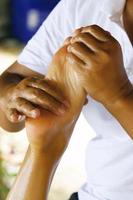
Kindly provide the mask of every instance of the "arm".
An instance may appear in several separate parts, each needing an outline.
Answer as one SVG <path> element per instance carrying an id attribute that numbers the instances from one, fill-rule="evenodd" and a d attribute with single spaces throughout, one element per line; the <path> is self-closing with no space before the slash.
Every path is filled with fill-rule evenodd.
<path id="1" fill-rule="evenodd" d="M 20 172 L 14 185 L 12 190 L 7 198 L 7 200 L 25 200 L 23 199 L 30 200 L 45 200 L 48 193 L 51 181 L 56 167 L 55 163 L 51 163 L 53 162 L 43 153 L 35 154 L 31 153 L 33 154 L 27 152 L 27 157 L 24 162 L 23 165 L 21 172 Z"/>
<path id="2" fill-rule="evenodd" d="M 50 186 L 55 170 L 59 162 L 61 157 L 65 150 L 67 146 L 73 131 L 74 127 L 82 108 L 85 101 L 85 94 L 82 82 L 78 75 L 67 63 L 66 54 L 67 56 L 66 45 L 55 55 L 51 64 L 49 70 L 47 77 L 49 81 L 53 82 L 55 86 L 57 91 L 61 90 L 66 99 L 69 104 L 65 112 L 62 116 L 58 115 L 55 115 L 47 110 L 41 109 L 41 115 L 37 119 L 27 118 L 26 123 L 26 130 L 30 145 L 30 153 L 24 163 L 22 168 L 12 189 L 7 199 L 10 200 L 36 200 L 36 199 L 40 200 L 47 199 Z"/>
<path id="3" fill-rule="evenodd" d="M 68 49 L 71 58 L 74 64 L 77 62 L 75 56 L 80 59 L 81 63 L 78 67 L 78 69 L 86 78 L 85 86 L 87 93 L 91 96 L 96 100 L 101 103 L 107 108 L 123 127 L 132 139 L 133 137 L 133 121 L 132 123 L 133 115 L 133 87 L 126 73 L 124 66 L 122 52 L 121 48 L 118 42 L 112 37 L 110 33 L 95 25 L 91 26 L 85 27 L 71 40 L 71 44 Z"/>

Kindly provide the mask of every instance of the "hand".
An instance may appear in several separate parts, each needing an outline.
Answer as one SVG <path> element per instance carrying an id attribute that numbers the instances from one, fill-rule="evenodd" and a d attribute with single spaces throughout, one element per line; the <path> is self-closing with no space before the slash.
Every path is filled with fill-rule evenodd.
<path id="1" fill-rule="evenodd" d="M 66 106 L 65 107 L 66 101 L 66 100 L 62 93 L 56 85 L 54 81 L 50 81 L 46 78 L 42 79 L 35 77 L 31 77 L 23 79 L 18 85 L 16 85 L 12 86 L 5 91 L 1 101 L 2 107 L 3 110 L 10 122 L 17 123 L 23 120 L 27 117 L 36 118 L 40 116 L 40 108 L 43 108 L 48 110 L 52 112 L 57 115 L 61 115 L 65 112 Z"/>
<path id="2" fill-rule="evenodd" d="M 124 68 L 122 53 L 121 48 L 118 42 L 112 37 L 110 33 L 95 25 L 79 29 L 75 35 L 71 40 L 71 45 L 69 45 L 68 50 L 69 54 L 67 58 L 73 67 L 76 67 L 79 72 L 84 79 L 84 84 L 86 92 L 96 100 L 104 104 L 108 104 L 113 103 L 127 95 L 132 90 L 132 86 L 128 78 Z"/>

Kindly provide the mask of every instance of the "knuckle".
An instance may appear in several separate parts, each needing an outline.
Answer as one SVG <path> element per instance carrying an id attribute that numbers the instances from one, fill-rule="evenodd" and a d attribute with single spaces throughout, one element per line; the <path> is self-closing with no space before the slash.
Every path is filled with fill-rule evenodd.
<path id="1" fill-rule="evenodd" d="M 16 90 L 16 87 L 12 89 L 7 92 L 7 96 L 6 97 L 8 102 L 14 100 L 18 94 Z"/>
<path id="2" fill-rule="evenodd" d="M 22 112 L 26 114 L 33 109 L 33 107 L 31 103 L 24 99 L 20 98 L 19 99 L 18 97 L 17 101 L 16 105 L 17 103 L 16 108 L 17 110 Z"/>
<path id="3" fill-rule="evenodd" d="M 80 32 L 79 34 L 74 37 L 73 36 L 72 42 L 75 42 L 79 40 L 81 41 L 86 38 L 86 33 L 82 32 L 84 33 Z"/>
<path id="4" fill-rule="evenodd" d="M 67 39 L 63 42 L 65 43 L 69 43 L 72 38 L 73 37 L 70 37 L 66 38 Z"/>
<path id="5" fill-rule="evenodd" d="M 23 91 L 23 88 L 19 85 L 17 85 L 13 92 L 12 96 L 15 98 L 18 96 L 19 96 L 19 95 L 22 89 Z"/>
<path id="6" fill-rule="evenodd" d="M 19 86 L 26 85 L 29 80 L 29 77 L 27 77 L 23 79 L 19 84 Z"/>
<path id="7" fill-rule="evenodd" d="M 16 101 L 17 108 L 18 106 L 21 107 L 22 107 L 24 103 L 24 102 L 21 98 L 17 98 Z"/>
<path id="8" fill-rule="evenodd" d="M 39 95 L 43 95 L 40 93 L 42 92 L 38 90 L 40 89 L 30 89 L 30 93 L 31 93 L 33 98 L 36 97 L 42 97 Z"/>
<path id="9" fill-rule="evenodd" d="M 47 92 L 48 91 L 52 89 L 52 86 L 48 81 L 44 80 L 39 82 L 40 87 L 44 88 Z"/>
<path id="10" fill-rule="evenodd" d="M 93 36 L 88 32 L 83 32 L 85 33 L 81 33 L 79 36 L 79 40 L 82 42 L 83 41 L 88 42 L 93 39 Z"/>
<path id="11" fill-rule="evenodd" d="M 46 105 L 48 100 L 47 100 L 46 96 L 42 95 L 44 96 L 40 95 L 38 96 L 40 97 L 37 97 L 33 98 L 33 102 L 36 104 L 43 106 L 45 106 Z"/>
<path id="12" fill-rule="evenodd" d="M 41 100 L 41 104 L 45 107 L 47 107 L 51 110 L 56 109 L 54 108 L 58 106 L 56 106 L 57 104 L 56 100 L 55 100 L 50 97 L 51 98 L 42 98 Z"/>
<path id="13" fill-rule="evenodd" d="M 14 104 L 15 100 L 14 102 L 11 98 L 7 103 L 5 108 L 7 109 L 5 110 L 9 110 L 13 108 Z"/>
<path id="14" fill-rule="evenodd" d="M 105 40 L 104 41 L 104 42 L 108 42 L 109 41 L 113 42 L 113 38 L 110 32 L 106 31 L 102 32 L 105 34 L 103 35 Z"/>
<path id="15" fill-rule="evenodd" d="M 112 34 L 108 31 L 104 30 L 105 34 L 109 37 L 111 36 L 113 38 L 111 35 Z"/>
<path id="16" fill-rule="evenodd" d="M 27 77 L 23 80 L 26 82 L 29 82 L 34 81 L 34 77 Z"/>
<path id="17" fill-rule="evenodd" d="M 44 80 L 38 79 L 38 81 L 37 79 L 35 83 L 38 89 L 50 90 L 52 86 L 48 81 L 47 79 L 42 79 Z"/>
<path id="18" fill-rule="evenodd" d="M 78 28 L 74 31 L 77 32 L 75 31 L 80 31 L 84 28 L 82 27 Z"/>
<path id="19" fill-rule="evenodd" d="M 92 31 L 95 30 L 99 30 L 99 26 L 95 24 L 92 25 L 88 27 L 90 31 L 91 29 Z"/>
<path id="20" fill-rule="evenodd" d="M 11 106 L 10 109 L 16 109 L 18 112 L 20 110 L 21 106 L 18 102 L 17 100 L 15 101 L 14 102 Z"/>
<path id="21" fill-rule="evenodd" d="M 74 32 L 74 34 L 76 34 L 80 33 L 83 29 L 83 27 L 79 27 L 81 28 L 77 28 Z"/>
<path id="22" fill-rule="evenodd" d="M 115 47 L 120 48 L 121 48 L 120 44 L 116 39 L 112 37 L 112 43 Z"/>
<path id="23" fill-rule="evenodd" d="M 71 36 L 67 38 L 67 41 L 69 41 L 73 38 Z"/>
<path id="24" fill-rule="evenodd" d="M 76 38 L 81 40 L 86 38 L 86 33 L 80 33 L 79 36 L 78 34 Z"/>
<path id="25" fill-rule="evenodd" d="M 57 83 L 56 81 L 49 81 L 48 79 L 48 82 L 46 86 L 48 87 L 48 89 L 51 93 L 51 94 L 55 95 L 57 92 L 57 95 L 60 94 L 60 88 Z"/>
<path id="26" fill-rule="evenodd" d="M 14 93 L 13 91 L 13 95 L 17 97 L 18 96 L 23 92 L 24 92 L 25 88 L 26 90 L 26 85 L 20 82 L 15 88 Z"/>
<path id="27" fill-rule="evenodd" d="M 26 78 L 22 80 L 22 84 L 25 85 L 30 84 L 28 83 L 35 82 L 37 79 L 37 77 L 26 77 Z"/>
<path id="28" fill-rule="evenodd" d="M 37 78 L 38 77 L 33 77 L 31 82 L 37 85 L 39 85 L 45 82 L 44 81 L 44 80 Z"/>
<path id="29" fill-rule="evenodd" d="M 80 45 L 80 43 L 78 42 L 76 42 L 72 44 L 71 47 L 73 49 L 75 49 L 79 47 Z"/>

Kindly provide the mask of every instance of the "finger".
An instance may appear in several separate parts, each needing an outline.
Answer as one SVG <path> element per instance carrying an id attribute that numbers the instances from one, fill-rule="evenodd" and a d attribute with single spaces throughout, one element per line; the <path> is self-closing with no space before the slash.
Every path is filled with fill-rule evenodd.
<path id="1" fill-rule="evenodd" d="M 36 105 L 40 105 L 39 106 L 52 112 L 55 114 L 59 115 L 60 114 L 64 114 L 64 113 L 66 110 L 66 106 L 63 106 L 65 105 L 59 102 L 48 94 L 39 89 L 34 88 L 30 87 L 27 87 L 27 88 L 24 92 L 20 94 L 22 98 L 26 99 L 27 100 Z"/>
<path id="2" fill-rule="evenodd" d="M 89 33 L 80 33 L 80 34 L 73 38 L 71 40 L 72 43 L 77 42 L 81 42 L 85 45 L 90 49 L 95 52 L 99 51 L 101 46 L 101 42 L 98 42 L 100 41 L 96 39 L 98 38 L 96 38 Z"/>
<path id="3" fill-rule="evenodd" d="M 85 63 L 72 53 L 67 53 L 67 54 L 66 58 L 68 62 L 69 62 L 71 66 L 80 66 L 78 65 L 82 66 L 86 64 Z"/>
<path id="4" fill-rule="evenodd" d="M 24 120 L 25 118 L 25 116 L 20 113 L 15 109 L 13 108 L 9 108 L 11 109 L 7 109 L 6 115 L 9 121 L 13 123 L 18 123 Z"/>
<path id="5" fill-rule="evenodd" d="M 91 34 L 96 38 L 101 41 L 105 42 L 112 38 L 111 34 L 107 31 L 106 31 L 100 27 L 96 25 L 91 25 L 93 26 L 84 27 L 82 31 L 82 33 L 87 33 L 87 32 Z"/>
<path id="6" fill-rule="evenodd" d="M 67 101 L 62 92 L 59 88 L 58 88 L 56 83 L 51 81 L 47 79 L 39 79 L 35 78 L 34 80 L 34 78 L 30 80 L 27 84 L 27 86 L 33 87 L 34 88 L 39 89 L 43 91 L 63 104 L 67 105 L 66 106 L 68 105 Z"/>
<path id="7" fill-rule="evenodd" d="M 84 44 L 77 42 L 73 44 L 72 43 L 69 47 L 68 45 L 68 52 L 72 53 L 85 63 L 88 64 L 89 64 L 91 57 L 95 56 L 94 55 L 94 52 L 90 49 L 85 46 Z"/>
<path id="8" fill-rule="evenodd" d="M 73 37 L 69 37 L 64 41 L 63 46 L 66 45 L 70 44 L 70 42 L 72 38 Z"/>
<path id="9" fill-rule="evenodd" d="M 15 102 L 14 103 L 14 108 L 22 114 L 26 116 L 27 117 L 36 118 L 40 116 L 40 112 L 39 108 L 37 108 L 30 102 L 25 99 L 21 98 L 17 98 Z"/>
<path id="10" fill-rule="evenodd" d="M 74 37 L 78 35 L 78 34 L 82 32 L 83 28 L 84 27 L 79 27 L 81 28 L 76 29 L 72 35 Z"/>

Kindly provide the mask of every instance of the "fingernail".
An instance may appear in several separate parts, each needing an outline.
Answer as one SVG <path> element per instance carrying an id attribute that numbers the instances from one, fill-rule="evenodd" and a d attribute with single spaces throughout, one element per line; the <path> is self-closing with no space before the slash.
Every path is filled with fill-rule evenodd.
<path id="1" fill-rule="evenodd" d="M 32 117 L 35 118 L 40 116 L 40 110 L 39 109 L 35 109 L 33 110 L 32 111 Z"/>
<path id="2" fill-rule="evenodd" d="M 18 118 L 19 121 L 23 121 L 25 118 L 25 116 L 23 115 L 19 115 Z"/>

